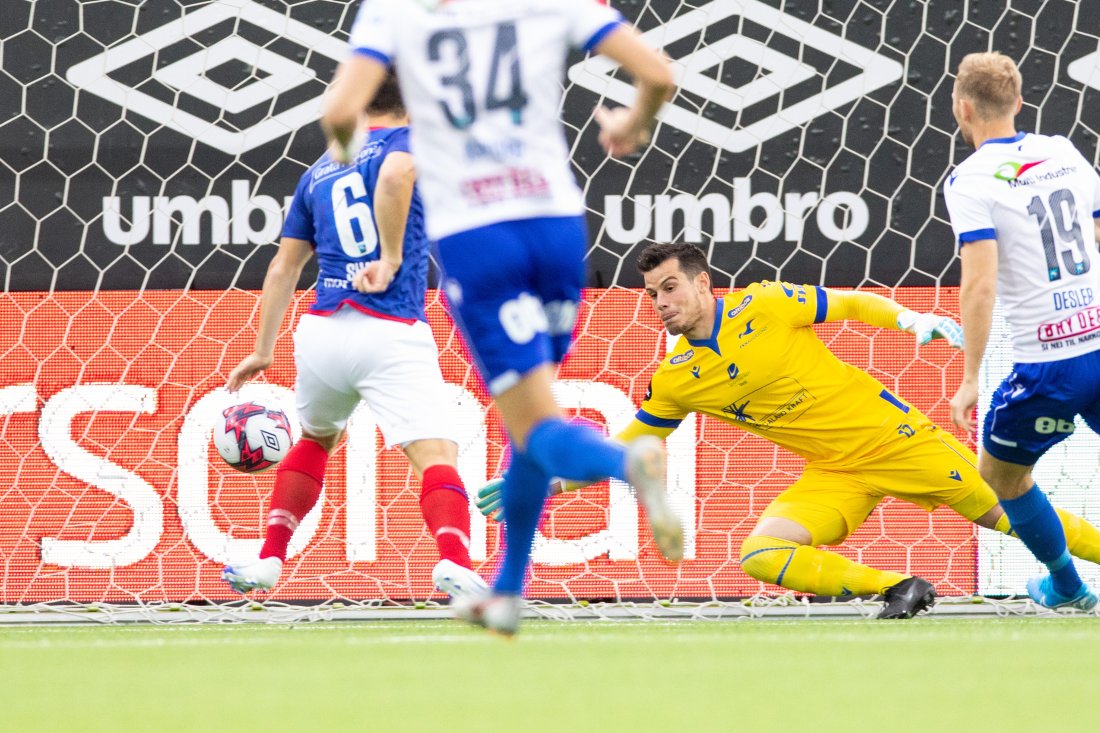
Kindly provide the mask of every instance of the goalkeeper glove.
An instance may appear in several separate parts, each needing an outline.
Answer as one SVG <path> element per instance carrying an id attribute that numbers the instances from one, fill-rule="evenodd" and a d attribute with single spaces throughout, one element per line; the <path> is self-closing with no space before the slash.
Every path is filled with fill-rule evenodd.
<path id="1" fill-rule="evenodd" d="M 504 477 L 499 477 L 485 484 L 477 493 L 476 505 L 481 513 L 489 519 L 498 522 L 503 521 L 502 496 L 502 490 L 504 482 Z M 552 496 L 562 493 L 568 489 L 560 479 L 554 479 L 549 486 L 548 495 Z M 582 483 L 572 483 L 573 488 L 579 488 L 585 484 Z"/>
<path id="2" fill-rule="evenodd" d="M 914 334 L 919 345 L 924 345 L 937 338 L 946 339 L 949 345 L 955 348 L 963 348 L 963 328 L 951 318 L 933 314 L 919 313 L 909 310 L 903 310 L 897 317 L 896 322 L 899 329 Z"/>
<path id="3" fill-rule="evenodd" d="M 500 522 L 502 513 L 502 489 L 504 482 L 504 477 L 498 477 L 485 485 L 478 491 L 476 505 L 481 513 L 492 521 Z"/>

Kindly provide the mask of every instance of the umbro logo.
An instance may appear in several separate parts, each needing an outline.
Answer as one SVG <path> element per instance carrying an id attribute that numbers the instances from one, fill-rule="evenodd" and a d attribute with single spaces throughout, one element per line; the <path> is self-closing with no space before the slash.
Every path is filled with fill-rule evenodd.
<path id="1" fill-rule="evenodd" d="M 744 152 L 902 78 L 904 68 L 897 60 L 875 52 L 757 0 L 711 0 L 643 34 L 643 39 L 672 56 L 681 95 L 663 108 L 659 116 L 662 122 L 719 148 L 735 153 Z M 617 64 L 599 55 L 570 67 L 569 80 L 621 104 L 631 104 L 635 95 L 632 85 L 616 77 Z M 701 40 L 691 42 L 685 55 L 682 40 L 694 37 Z"/>
<path id="2" fill-rule="evenodd" d="M 230 155 L 239 155 L 292 132 L 319 119 L 321 98 L 332 69 L 346 54 L 346 43 L 289 16 L 249 0 L 218 0 L 70 67 L 66 73 L 67 81 L 82 90 Z"/>

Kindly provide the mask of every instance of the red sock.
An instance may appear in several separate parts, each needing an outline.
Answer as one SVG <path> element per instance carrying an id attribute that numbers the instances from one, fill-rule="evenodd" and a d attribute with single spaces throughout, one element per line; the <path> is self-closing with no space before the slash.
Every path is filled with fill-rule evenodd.
<path id="1" fill-rule="evenodd" d="M 265 539 L 259 558 L 276 556 L 285 561 L 289 542 L 300 521 L 315 505 L 321 493 L 324 473 L 328 457 L 326 449 L 313 440 L 303 439 L 297 442 L 278 466 L 268 517 Z"/>
<path id="2" fill-rule="evenodd" d="M 424 470 L 420 504 L 423 517 L 437 545 L 441 558 L 450 560 L 466 568 L 472 567 L 469 552 L 470 521 L 468 500 L 462 481 L 454 467 L 439 463 Z"/>

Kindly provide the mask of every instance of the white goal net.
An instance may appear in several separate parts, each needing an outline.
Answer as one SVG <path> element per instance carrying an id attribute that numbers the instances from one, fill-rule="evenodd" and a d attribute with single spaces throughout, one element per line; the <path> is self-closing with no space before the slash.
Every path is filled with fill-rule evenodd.
<path id="1" fill-rule="evenodd" d="M 356 3 L 332 0 L 117 0 L 6 3 L 0 30 L 0 427 L 0 608 L 223 609 L 238 597 L 218 580 L 222 564 L 256 552 L 273 475 L 244 476 L 221 465 L 208 439 L 219 408 L 231 400 L 222 389 L 227 372 L 252 348 L 260 287 L 296 179 L 324 148 L 316 122 L 320 95 L 341 55 Z M 1019 61 L 1026 84 L 1021 129 L 1067 135 L 1095 163 L 1100 122 L 1100 4 L 1050 0 L 938 5 L 898 0 L 611 0 L 675 64 L 681 89 L 663 115 L 652 147 L 635 160 L 609 161 L 596 145 L 593 107 L 626 101 L 630 90 L 612 64 L 578 55 L 570 64 L 562 113 L 590 211 L 590 277 L 575 354 L 562 370 L 557 396 L 576 413 L 615 429 L 631 416 L 665 347 L 665 336 L 640 292 L 633 259 L 644 242 L 688 240 L 706 248 L 723 289 L 766 279 L 874 289 L 914 308 L 958 315 L 958 264 L 939 185 L 965 154 L 950 114 L 951 71 L 969 51 L 997 49 Z M 692 418 L 670 440 L 670 485 L 688 533 L 688 560 L 677 568 L 661 561 L 626 486 L 606 484 L 551 501 L 536 548 L 530 595 L 550 602 L 708 604 L 781 592 L 745 576 L 738 566 L 739 545 L 769 501 L 800 474 L 801 460 L 730 426 Z M 282 582 L 268 600 L 308 617 L 313 603 L 379 608 L 439 602 L 429 578 L 436 551 L 419 518 L 418 486 L 398 452 L 381 450 L 372 419 L 364 410 L 330 463 L 323 500 L 296 536 Z M 944 596 L 1018 595 L 1035 563 L 1019 543 L 973 527 L 952 514 L 887 500 L 839 550 L 866 563 L 928 577 Z M 962 357 L 937 344 L 918 350 L 906 335 L 831 324 L 819 332 L 840 357 L 866 370 L 947 427 L 949 398 L 961 375 Z M 434 289 L 428 311 L 463 424 L 461 472 L 471 492 L 501 470 L 502 428 Z M 1083 429 L 1040 462 L 1036 477 L 1055 502 L 1100 524 L 1097 438 Z M 275 364 L 248 394 L 277 400 L 291 412 L 294 377 L 289 339 L 284 333 Z M 484 574 L 491 574 L 499 552 L 499 530 L 474 512 L 474 555 Z M 991 351 L 982 403 L 1010 365 L 1003 338 Z M 308 271 L 287 330 L 307 304 Z"/>

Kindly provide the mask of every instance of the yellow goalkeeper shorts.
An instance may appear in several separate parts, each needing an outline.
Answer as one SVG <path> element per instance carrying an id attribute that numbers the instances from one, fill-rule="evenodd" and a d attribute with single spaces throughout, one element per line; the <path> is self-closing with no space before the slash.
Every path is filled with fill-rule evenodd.
<path id="1" fill-rule="evenodd" d="M 779 517 L 794 521 L 809 531 L 814 545 L 839 545 L 861 525 L 884 497 L 894 497 L 914 504 L 930 512 L 940 506 L 948 506 L 972 522 L 998 504 L 996 494 L 979 476 L 975 454 L 949 433 L 930 424 L 886 452 L 861 458 L 848 466 L 831 465 L 827 468 L 809 463 L 801 478 L 780 494 L 763 512 L 762 517 Z"/>

